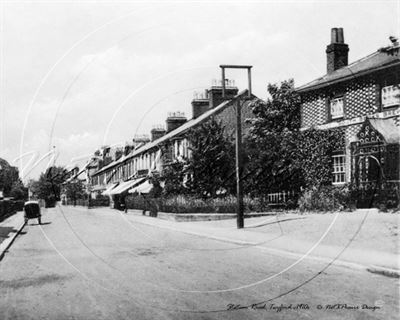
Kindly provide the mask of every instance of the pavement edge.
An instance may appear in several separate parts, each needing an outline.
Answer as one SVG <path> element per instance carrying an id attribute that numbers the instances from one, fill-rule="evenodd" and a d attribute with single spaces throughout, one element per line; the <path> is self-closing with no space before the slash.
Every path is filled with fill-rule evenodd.
<path id="1" fill-rule="evenodd" d="M 371 265 L 367 267 L 367 271 L 373 273 L 383 275 L 389 277 L 396 278 L 400 278 L 400 271 L 399 269 L 395 269 L 387 268 L 379 266 L 373 265 Z"/>
<path id="2" fill-rule="evenodd" d="M 18 236 L 24 227 L 26 223 L 25 220 L 17 229 L 17 231 L 10 237 L 3 241 L 0 245 L 0 261 L 2 260 L 6 252 L 12 244 L 17 236 Z"/>

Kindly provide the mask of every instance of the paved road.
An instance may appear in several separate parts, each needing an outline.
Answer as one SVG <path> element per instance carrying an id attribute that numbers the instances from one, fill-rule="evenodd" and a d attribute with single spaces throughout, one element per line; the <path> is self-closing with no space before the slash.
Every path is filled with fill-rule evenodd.
<path id="1" fill-rule="evenodd" d="M 0 263 L 0 319 L 218 319 L 396 319 L 399 313 L 398 302 L 398 280 L 347 268 L 331 266 L 324 270 L 325 264 L 305 260 L 286 272 L 279 273 L 293 263 L 292 259 L 272 255 L 255 247 L 245 247 L 138 223 L 128 215 L 115 211 L 60 207 L 46 210 L 43 219 L 44 225 L 39 226 L 32 220 L 15 242 Z M 239 309 L 227 311 L 229 303 Z M 363 309 L 363 305 L 372 308 L 379 305 L 377 310 Z M 247 309 L 240 309 L 256 303 L 260 304 Z"/>

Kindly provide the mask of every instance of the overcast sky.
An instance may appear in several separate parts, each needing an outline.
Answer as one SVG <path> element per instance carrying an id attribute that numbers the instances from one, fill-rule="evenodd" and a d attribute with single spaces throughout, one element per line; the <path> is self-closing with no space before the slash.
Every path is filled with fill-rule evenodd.
<path id="1" fill-rule="evenodd" d="M 219 64 L 253 64 L 253 92 L 260 97 L 265 99 L 267 83 L 293 78 L 298 86 L 324 74 L 326 69 L 325 49 L 330 40 L 330 28 L 343 26 L 345 41 L 350 47 L 349 62 L 363 57 L 390 43 L 388 39 L 389 35 L 398 35 L 400 28 L 400 1 L 197 1 L 146 2 L 129 1 L 3 1 L 1 5 L 1 78 L 0 97 L 1 107 L 0 156 L 15 165 L 26 167 L 32 155 L 39 159 L 55 145 L 58 156 L 56 163 L 60 165 L 74 165 L 78 158 L 91 154 L 102 145 L 129 142 L 135 134 L 148 133 L 154 124 L 164 124 L 168 111 L 183 111 L 191 119 L 191 102 L 194 91 L 201 91 L 211 85 L 212 79 L 220 78 Z M 245 73 L 228 71 L 227 77 L 235 79 L 240 89 L 246 88 Z M 37 176 L 48 162 L 44 161 L 30 173 L 25 168 L 25 179 Z M 23 162 L 13 160 L 24 154 Z"/>

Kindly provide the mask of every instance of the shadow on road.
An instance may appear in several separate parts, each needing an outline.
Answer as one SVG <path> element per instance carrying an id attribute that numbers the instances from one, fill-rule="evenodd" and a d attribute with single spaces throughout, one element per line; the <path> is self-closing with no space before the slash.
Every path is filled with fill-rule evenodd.
<path id="1" fill-rule="evenodd" d="M 15 228 L 11 227 L 0 227 L 0 243 L 1 243 L 6 239 L 10 237 L 8 236 L 12 233 L 16 233 L 18 231 Z"/>

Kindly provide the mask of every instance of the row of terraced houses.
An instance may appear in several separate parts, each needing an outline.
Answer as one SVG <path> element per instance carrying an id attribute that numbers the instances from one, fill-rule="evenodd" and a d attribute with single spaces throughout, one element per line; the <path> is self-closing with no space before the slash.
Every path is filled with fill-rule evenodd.
<path id="1" fill-rule="evenodd" d="M 378 50 L 363 58 L 348 64 L 349 46 L 344 42 L 343 28 L 332 28 L 331 33 L 331 40 L 326 49 L 327 67 L 326 73 L 318 79 L 297 88 L 301 96 L 301 130 L 313 127 L 322 130 L 332 128 L 340 128 L 344 136 L 342 148 L 333 155 L 333 184 L 341 185 L 351 181 L 360 188 L 366 201 L 378 191 L 383 191 L 398 199 L 400 182 L 399 170 L 400 116 L 400 71 L 399 44 L 397 39 L 391 38 L 391 44 Z M 201 95 L 197 94 L 192 102 L 192 118 L 188 120 L 182 113 L 171 113 L 166 120 L 166 127 L 155 127 L 151 132 L 151 139 L 135 138 L 133 146 L 126 147 L 117 158 L 99 169 L 100 158 L 104 158 L 109 150 L 105 149 L 85 167 L 89 189 L 92 195 L 101 194 L 112 197 L 127 191 L 148 192 L 151 187 L 145 177 L 155 171 L 160 172 L 168 162 L 190 157 L 189 145 L 186 134 L 190 129 L 211 118 L 221 120 L 229 135 L 234 131 L 236 102 L 247 96 L 247 91 L 239 92 L 232 82 L 228 82 L 226 90 L 226 98 L 222 99 L 222 86 L 215 83 Z M 245 102 L 242 109 L 242 120 L 245 134 L 247 129 L 245 119 L 253 117 L 250 109 Z"/>

